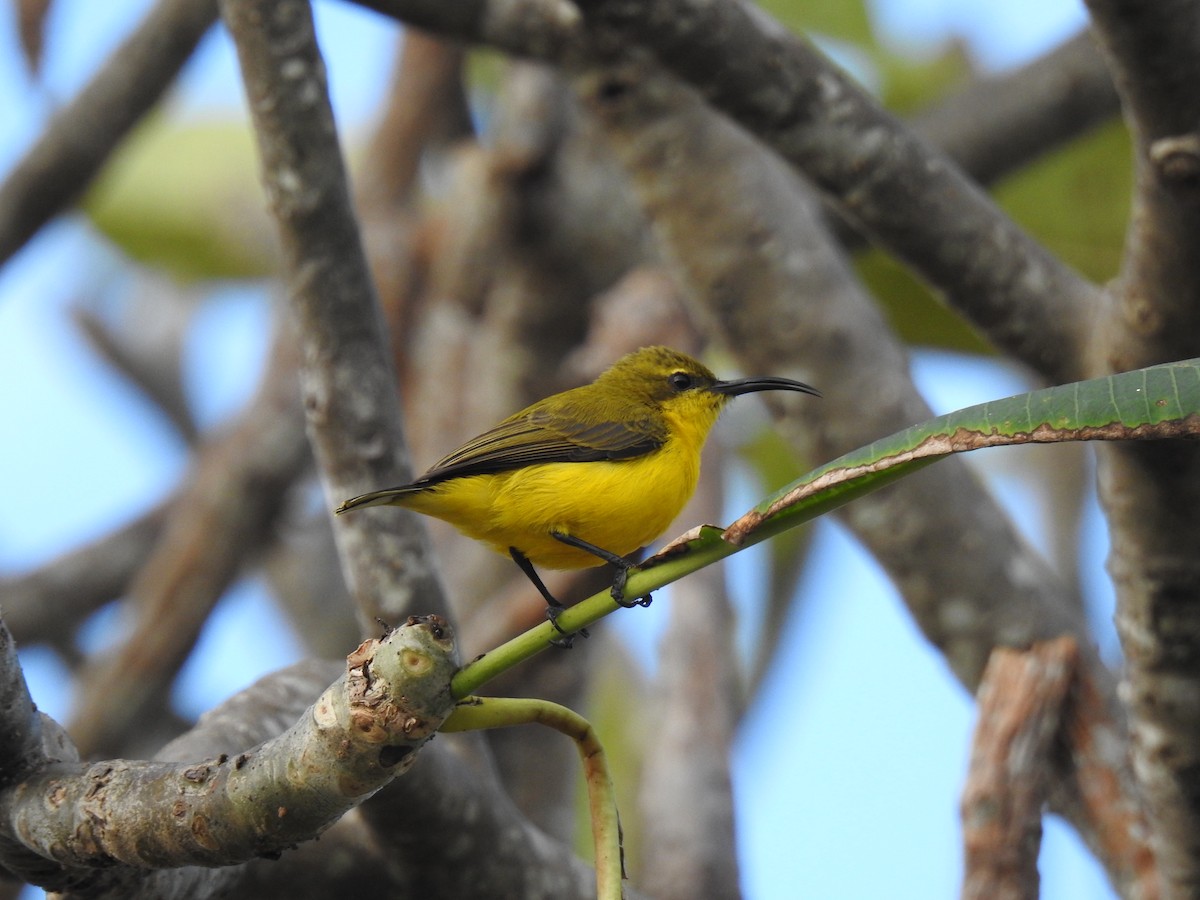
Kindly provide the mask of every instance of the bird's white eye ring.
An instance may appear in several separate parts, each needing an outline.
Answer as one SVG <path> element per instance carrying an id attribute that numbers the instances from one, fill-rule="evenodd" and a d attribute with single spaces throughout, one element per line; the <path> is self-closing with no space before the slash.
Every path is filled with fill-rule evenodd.
<path id="1" fill-rule="evenodd" d="M 674 390 L 681 391 L 685 390 L 693 386 L 693 379 L 687 372 L 678 371 L 671 374 L 668 380 Z"/>

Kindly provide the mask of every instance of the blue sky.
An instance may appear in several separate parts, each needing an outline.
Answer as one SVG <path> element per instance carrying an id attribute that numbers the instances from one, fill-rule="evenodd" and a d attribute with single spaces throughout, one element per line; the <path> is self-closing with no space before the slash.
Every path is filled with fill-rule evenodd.
<path id="1" fill-rule="evenodd" d="M 822 898 L 950 898 L 959 893 L 960 857 L 957 807 L 973 718 L 972 704 L 917 632 L 885 578 L 838 525 L 822 522 L 815 537 L 824 564 L 808 574 L 802 611 L 786 624 L 785 647 L 734 748 L 743 879 L 748 900 L 782 900 L 802 894 Z M 79 297 L 102 305 L 106 293 L 128 289 L 121 262 L 73 216 L 54 225 L 0 272 L 0 355 L 4 373 L 0 417 L 13 430 L 4 447 L 4 501 L 0 510 L 0 571 L 20 571 L 130 518 L 169 490 L 186 465 L 186 449 L 124 384 L 97 366 L 64 317 Z M 0 23 L 0 170 L 12 166 L 58 100 L 70 96 L 148 2 L 141 0 L 105 4 L 60 0 L 54 6 L 44 80 L 34 85 L 21 66 L 9 22 Z M 878 19 L 895 43 L 912 48 L 957 35 L 989 66 L 1012 65 L 1063 38 L 1081 23 L 1082 8 L 1073 2 L 993 3 L 958 0 L 889 0 L 878 4 Z M 265 316 L 258 292 L 231 285 L 210 302 L 187 352 L 188 388 L 204 422 L 220 422 L 245 402 L 262 361 Z M 296 656 L 297 646 L 282 633 L 270 656 L 252 636 L 278 627 L 260 586 L 248 579 L 225 597 L 184 677 L 177 703 L 193 714 Z M 384 85 L 395 29 L 377 17 L 340 4 L 318 3 L 318 21 L 339 120 L 349 130 L 364 124 Z M 1024 389 L 1012 376 L 993 367 L 942 354 L 920 354 L 914 372 L 939 412 Z M 215 34 L 205 41 L 172 105 L 191 116 L 241 115 L 242 98 L 230 45 Z M 1091 898 L 1111 895 L 1071 834 L 1050 821 L 1043 854 L 1044 897 Z M 45 652 L 23 653 L 37 703 L 56 716 L 66 716 L 58 671 Z M 1103 571 L 1103 528 L 1094 516 L 1081 552 L 1093 601 L 1104 611 L 1112 605 Z M 1001 468 L 992 486 L 1015 507 L 1018 487 Z M 121 623 L 109 613 L 91 628 L 94 641 L 108 640 Z M 648 655 L 652 646 L 618 621 L 615 626 Z M 749 495 L 731 501 L 734 514 L 757 498 Z M 635 629 L 662 615 L 657 603 Z M 233 660 L 257 660 L 257 669 L 230 666 Z M 753 549 L 739 565 L 754 567 Z M 1023 523 L 1037 543 L 1036 523 Z"/>

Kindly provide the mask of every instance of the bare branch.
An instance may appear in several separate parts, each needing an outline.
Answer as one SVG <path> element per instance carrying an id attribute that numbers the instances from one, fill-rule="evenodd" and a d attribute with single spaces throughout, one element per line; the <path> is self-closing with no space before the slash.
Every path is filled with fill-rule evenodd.
<path id="1" fill-rule="evenodd" d="M 143 278 L 123 303 L 122 314 L 111 322 L 86 307 L 74 307 L 71 311 L 72 319 L 98 356 L 148 398 L 188 444 L 195 444 L 200 432 L 189 407 L 183 380 L 183 351 L 195 305 L 190 298 L 181 296 L 181 289 L 163 279 Z"/>
<path id="2" fill-rule="evenodd" d="M 309 4 L 298 0 L 225 0 L 221 11 L 236 45 L 258 142 L 267 194 L 281 232 L 291 304 L 300 326 L 302 350 L 301 385 L 309 437 L 317 457 L 330 508 L 354 493 L 411 480 L 393 373 L 386 350 L 387 342 L 355 220 L 327 90 L 324 65 L 316 44 Z M 358 603 L 363 631 L 377 629 L 376 618 L 395 622 L 417 610 L 444 613 L 447 607 L 433 570 L 425 532 L 413 513 L 398 509 L 383 509 L 341 518 L 334 529 L 348 579 Z"/>
<path id="3" fill-rule="evenodd" d="M 1119 99 L 1106 63 L 1090 33 L 1085 30 L 1041 57 L 1011 72 L 978 79 L 915 117 L 910 124 L 924 138 L 954 160 L 961 169 L 982 184 L 991 184 L 1009 173 L 1120 113 Z"/>
<path id="4" fill-rule="evenodd" d="M 455 40 L 485 44 L 516 56 L 547 60 L 559 60 L 577 46 L 582 37 L 582 21 L 577 8 L 564 0 L 519 0 L 495 2 L 491 0 L 463 0 L 450 5 L 434 0 L 353 0 L 357 4 L 423 29 Z"/>
<path id="5" fill-rule="evenodd" d="M 471 135 L 470 115 L 462 83 L 462 66 L 465 54 L 462 47 L 411 28 L 406 30 L 393 77 L 387 106 L 365 150 L 360 181 L 370 189 L 361 193 L 361 203 L 384 210 L 395 210 L 411 199 L 423 154 L 430 149 Z"/>
<path id="6" fill-rule="evenodd" d="M 961 897 L 995 900 L 1035 900 L 1039 895 L 1038 856 L 1042 833 L 1041 816 L 1049 791 L 1050 756 L 1064 719 L 1064 709 L 1079 659 L 1075 639 L 1066 637 L 1036 644 L 1025 652 L 998 647 L 992 654 L 977 691 L 978 715 L 968 776 L 962 800 L 966 871 Z"/>
<path id="7" fill-rule="evenodd" d="M 75 629 L 88 615 L 121 595 L 152 552 L 161 532 L 171 502 L 167 500 L 106 535 L 51 560 L 31 572 L 0 580 L 0 593 L 4 598 L 3 612 L 16 638 L 24 644 L 43 642 L 60 647 L 72 639 Z"/>
<path id="8" fill-rule="evenodd" d="M 1084 819 L 1094 824 L 1084 835 L 1096 856 L 1106 863 L 1122 896 L 1134 900 L 1157 900 L 1160 895 L 1160 874 L 1147 830 L 1147 820 L 1139 794 L 1129 789 L 1129 739 L 1114 733 L 1114 699 L 1107 690 L 1107 678 L 1099 683 L 1095 666 L 1083 665 L 1077 668 L 1074 693 L 1065 726 L 1067 748 L 1079 790 L 1075 792 L 1057 791 L 1057 800 L 1070 820 Z"/>
<path id="9" fill-rule="evenodd" d="M 0 789 L 10 786 L 46 762 L 42 741 L 41 722 L 26 685 L 12 636 L 4 622 L 0 619 Z"/>
<path id="10" fill-rule="evenodd" d="M 77 199 L 124 136 L 161 97 L 209 27 L 217 20 L 216 0 L 161 0 L 113 54 L 91 81 L 55 118 L 0 186 L 0 263 L 8 259 L 45 224 Z"/>
<path id="11" fill-rule="evenodd" d="M 413 765 L 416 750 L 430 738 L 454 705 L 447 686 L 456 664 L 452 639 L 443 621 L 416 619 L 380 641 L 367 641 L 348 658 L 347 672 L 283 735 L 233 758 L 223 754 L 205 763 L 134 762 L 125 760 L 52 765 L 0 793 L 0 831 L 68 867 L 92 868 L 116 865 L 154 869 L 193 865 L 224 866 L 270 853 L 316 835 L 352 807 Z"/>
<path id="12" fill-rule="evenodd" d="M 1200 261 L 1200 99 L 1194 89 L 1200 71 L 1200 34 L 1195 3 L 1190 0 L 1145 4 L 1123 0 L 1091 0 L 1089 5 L 1121 94 L 1135 142 L 1136 186 L 1127 253 L 1105 327 L 1099 333 L 1094 364 L 1099 373 L 1118 371 L 1194 356 L 1200 349 Z"/>
<path id="13" fill-rule="evenodd" d="M 77 760 L 78 756 L 55 722 L 39 713 L 30 696 L 17 655 L 15 643 L 4 622 L 0 619 L 0 792 L 11 789 L 33 773 L 52 762 Z M 30 882 L 57 875 L 61 869 L 54 861 L 23 846 L 10 834 L 0 829 L 0 872 L 13 873 Z"/>
<path id="14" fill-rule="evenodd" d="M 45 24 L 51 7 L 51 0 L 14 0 L 13 4 L 16 8 L 18 29 L 21 47 L 27 64 L 30 70 L 35 73 L 40 69 L 44 39 Z"/>
<path id="15" fill-rule="evenodd" d="M 345 665 L 342 661 L 309 659 L 269 674 L 202 715 L 193 728 L 164 746 L 153 758 L 158 761 L 185 762 L 237 753 L 246 748 L 274 739 L 291 727 L 328 685 L 344 674 Z"/>
<path id="16" fill-rule="evenodd" d="M 1099 451 L 1101 497 L 1108 514 L 1112 541 L 1109 569 L 1118 593 L 1117 623 L 1125 656 L 1123 693 L 1131 709 L 1134 766 L 1146 804 L 1166 896 L 1191 896 L 1200 882 L 1200 796 L 1194 775 L 1200 766 L 1200 723 L 1195 698 L 1200 695 L 1200 525 L 1200 452 L 1193 446 L 1165 442 L 1140 446 L 1116 446 Z M 1200 354 L 1200 101 L 1194 88 L 1200 72 L 1200 8 L 1191 0 L 1144 4 L 1122 0 L 1089 0 L 1095 28 L 1108 55 L 1134 137 L 1136 174 L 1133 210 L 1121 274 L 1111 288 L 1095 332 L 1090 360 L 1098 375 Z"/>
<path id="17" fill-rule="evenodd" d="M 260 392 L 230 433 L 203 447 L 189 482 L 177 496 L 157 547 L 129 590 L 138 618 L 132 634 L 117 654 L 94 665 L 81 680 L 81 714 L 70 730 L 77 743 L 90 751 L 117 746 L 114 742 L 148 708 L 186 659 L 212 607 L 241 570 L 251 552 L 264 544 L 282 507 L 287 490 L 309 460 L 295 385 L 296 349 L 290 329 L 281 325 Z"/>
<path id="18" fill-rule="evenodd" d="M 921 142 L 816 50 L 759 12 L 739 3 L 703 3 L 696 0 L 657 0 L 636 5 L 589 0 L 580 4 L 593 26 L 608 27 L 648 48 L 666 67 L 700 89 L 706 99 L 761 139 L 837 201 L 846 215 L 945 295 L 948 301 L 996 344 L 1052 379 L 1066 380 L 1079 369 L 1087 311 L 1095 302 L 1094 289 L 1014 225 L 948 160 Z M 604 90 L 615 99 L 632 85 L 615 76 Z"/>

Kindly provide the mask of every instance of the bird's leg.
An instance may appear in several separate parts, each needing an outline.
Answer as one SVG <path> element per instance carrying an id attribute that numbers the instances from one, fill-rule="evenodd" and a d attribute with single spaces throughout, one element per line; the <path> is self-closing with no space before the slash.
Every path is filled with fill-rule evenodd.
<path id="1" fill-rule="evenodd" d="M 629 572 L 635 566 L 624 558 L 575 536 L 557 531 L 550 531 L 551 536 L 560 542 L 592 554 L 616 567 L 617 571 L 614 577 L 611 592 L 612 597 L 617 604 L 625 608 L 639 606 L 648 607 L 652 601 L 652 595 L 648 594 L 641 598 L 631 601 L 625 601 L 624 592 Z"/>
<path id="2" fill-rule="evenodd" d="M 568 649 L 572 646 L 573 635 L 563 630 L 558 624 L 557 620 L 564 607 L 562 603 L 555 598 L 544 584 L 529 559 L 515 547 L 509 547 L 509 554 L 513 560 L 537 589 L 547 604 L 546 614 L 548 619 L 553 626 L 564 638 L 550 641 L 555 645 Z M 585 638 L 589 636 L 586 629 L 581 629 L 578 633 Z"/>

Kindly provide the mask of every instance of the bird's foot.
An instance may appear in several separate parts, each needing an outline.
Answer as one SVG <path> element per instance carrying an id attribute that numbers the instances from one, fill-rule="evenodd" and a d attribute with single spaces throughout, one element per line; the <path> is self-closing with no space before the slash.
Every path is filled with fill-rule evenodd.
<path id="1" fill-rule="evenodd" d="M 620 607 L 628 609 L 639 607 L 648 607 L 651 605 L 653 598 L 652 594 L 647 594 L 640 598 L 629 600 L 625 599 L 622 593 L 619 597 L 615 591 L 612 598 Z"/>
<path id="2" fill-rule="evenodd" d="M 626 600 L 624 590 L 628 577 L 629 567 L 618 568 L 610 593 L 614 601 L 623 608 L 648 607 L 652 601 L 652 594 L 647 594 L 643 597 L 632 600 Z"/>
<path id="3" fill-rule="evenodd" d="M 547 605 L 546 614 L 548 620 L 561 637 L 557 638 L 551 638 L 549 642 L 554 646 L 564 649 L 572 649 L 576 634 L 586 639 L 590 636 L 586 628 L 575 632 L 566 632 L 558 623 L 558 619 L 564 608 L 560 605 Z"/>

